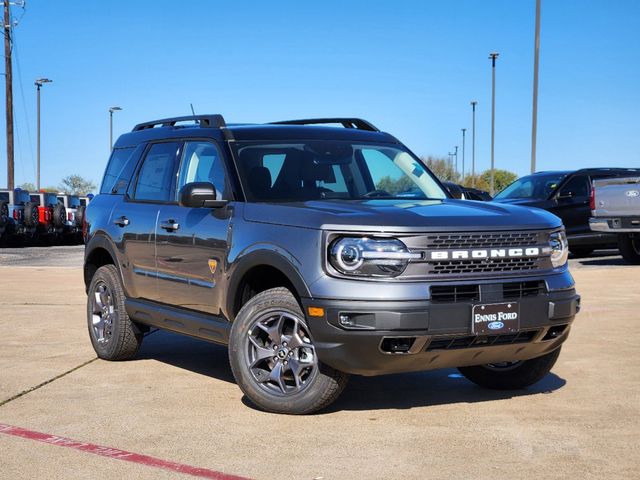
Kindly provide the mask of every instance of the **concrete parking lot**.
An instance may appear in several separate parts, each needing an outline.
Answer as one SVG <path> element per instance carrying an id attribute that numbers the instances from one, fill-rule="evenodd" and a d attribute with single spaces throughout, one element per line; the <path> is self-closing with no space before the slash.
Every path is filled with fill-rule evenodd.
<path id="1" fill-rule="evenodd" d="M 341 398 L 325 412 L 307 417 L 280 416 L 257 411 L 248 404 L 233 380 L 224 347 L 157 331 L 147 336 L 137 359 L 119 364 L 96 360 L 86 332 L 85 301 L 81 271 L 82 247 L 57 247 L 53 249 L 0 249 L 0 478 L 189 478 L 189 474 L 221 479 L 226 474 L 258 479 L 427 478 L 640 478 L 640 367 L 638 313 L 640 267 L 627 266 L 612 252 L 570 262 L 584 305 L 552 374 L 530 389 L 508 393 L 482 390 L 450 370 L 369 378 L 354 377 Z"/>

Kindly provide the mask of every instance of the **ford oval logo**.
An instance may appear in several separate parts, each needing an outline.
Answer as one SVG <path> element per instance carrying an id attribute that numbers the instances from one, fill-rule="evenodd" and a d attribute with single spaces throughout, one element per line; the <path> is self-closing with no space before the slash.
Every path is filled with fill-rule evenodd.
<path id="1" fill-rule="evenodd" d="M 636 190 L 630 190 L 626 192 L 626 196 L 631 197 L 639 197 L 640 195 L 640 191 Z"/>
<path id="2" fill-rule="evenodd" d="M 492 330 L 496 330 L 500 329 L 504 327 L 504 323 L 499 321 L 495 321 L 488 324 L 487 327 Z"/>

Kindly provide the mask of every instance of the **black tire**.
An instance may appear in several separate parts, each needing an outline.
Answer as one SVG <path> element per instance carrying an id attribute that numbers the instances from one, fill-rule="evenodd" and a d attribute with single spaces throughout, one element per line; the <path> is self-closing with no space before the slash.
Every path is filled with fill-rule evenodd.
<path id="1" fill-rule="evenodd" d="M 64 227 L 67 219 L 66 214 L 66 209 L 63 204 L 58 203 L 54 207 L 53 212 L 53 216 L 52 221 L 55 227 L 60 228 Z"/>
<path id="2" fill-rule="evenodd" d="M 618 244 L 619 250 L 623 258 L 628 262 L 632 264 L 640 264 L 640 237 L 637 233 L 635 237 L 629 235 L 620 234 L 618 237 Z"/>
<path id="3" fill-rule="evenodd" d="M 33 202 L 26 202 L 24 208 L 24 222 L 26 226 L 32 227 L 36 227 L 39 222 L 39 218 L 38 205 Z"/>
<path id="4" fill-rule="evenodd" d="M 87 313 L 88 330 L 93 347 L 98 357 L 107 360 L 115 361 L 132 359 L 136 354 L 143 340 L 143 334 L 138 331 L 125 310 L 125 295 L 117 268 L 113 265 L 104 265 L 97 270 L 92 279 L 88 290 Z M 101 334 L 98 326 L 99 319 L 104 321 Z M 104 295 L 103 300 L 98 301 L 98 295 Z M 109 312 L 109 318 L 105 317 L 105 312 Z M 109 306 L 106 310 L 102 307 Z"/>
<path id="5" fill-rule="evenodd" d="M 324 408 L 330 404 L 340 395 L 348 380 L 348 375 L 322 364 L 317 358 L 303 312 L 293 294 L 287 288 L 273 288 L 260 293 L 249 300 L 240 311 L 232 326 L 229 345 L 229 357 L 232 371 L 238 385 L 251 402 L 259 408 L 268 412 L 288 414 L 308 414 Z M 281 341 L 283 337 L 279 336 L 279 348 L 263 360 L 265 369 L 250 368 L 250 351 L 256 348 L 256 337 L 260 334 L 267 336 L 267 340 L 273 337 L 267 335 L 263 329 L 270 318 L 278 318 L 279 332 L 285 332 L 287 327 L 282 322 L 292 322 L 293 328 L 289 343 L 303 346 L 287 349 L 287 343 Z M 279 371 L 288 372 L 289 377 L 275 385 L 269 381 L 258 382 L 255 372 L 268 374 L 276 372 L 277 357 L 285 350 L 289 351 L 283 356 Z M 292 366 L 295 362 L 298 372 L 303 371 L 307 378 L 301 381 L 302 375 L 294 372 Z M 309 363 L 307 367 L 299 367 L 311 357 L 315 363 Z M 277 391 L 283 383 L 285 386 L 284 390 L 291 388 L 291 392 Z M 278 345 L 271 344 L 261 350 L 265 352 Z M 286 381 L 293 382 L 292 386 L 287 385 Z M 283 373 L 280 378 L 287 378 Z M 295 342 L 294 336 L 299 333 Z"/>
<path id="6" fill-rule="evenodd" d="M 561 350 L 561 346 L 555 350 L 540 357 L 511 364 L 484 365 L 458 368 L 459 371 L 469 380 L 483 387 L 498 390 L 508 390 L 521 389 L 537 383 L 548 374 L 556 362 Z"/>
<path id="7" fill-rule="evenodd" d="M 77 210 L 75 214 L 75 222 L 76 226 L 81 227 L 83 222 L 84 214 L 86 207 L 82 205 L 77 208 Z"/>
<path id="8" fill-rule="evenodd" d="M 3 227 L 7 225 L 9 221 L 9 213 L 8 204 L 5 202 L 0 202 L 0 227 Z"/>
<path id="9" fill-rule="evenodd" d="M 569 247 L 569 250 L 572 255 L 576 258 L 580 258 L 587 257 L 593 253 L 594 249 L 595 248 L 589 247 Z"/>

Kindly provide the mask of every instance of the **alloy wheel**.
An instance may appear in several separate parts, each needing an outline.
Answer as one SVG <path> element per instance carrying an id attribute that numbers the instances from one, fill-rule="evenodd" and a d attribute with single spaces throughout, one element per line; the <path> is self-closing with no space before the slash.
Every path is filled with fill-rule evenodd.
<path id="1" fill-rule="evenodd" d="M 92 300 L 92 324 L 93 330 L 96 340 L 99 344 L 105 344 L 109 342 L 113 333 L 113 326 L 115 314 L 115 307 L 113 295 L 109 287 L 103 282 L 98 282 L 95 287 Z"/>
<path id="2" fill-rule="evenodd" d="M 309 385 L 318 373 L 318 363 L 315 349 L 311 340 L 308 329 L 303 320 L 288 312 L 277 311 L 267 313 L 256 320 L 248 331 L 245 352 L 245 359 L 252 376 L 260 387 L 270 393 L 280 396 L 287 396 L 299 393 Z"/>

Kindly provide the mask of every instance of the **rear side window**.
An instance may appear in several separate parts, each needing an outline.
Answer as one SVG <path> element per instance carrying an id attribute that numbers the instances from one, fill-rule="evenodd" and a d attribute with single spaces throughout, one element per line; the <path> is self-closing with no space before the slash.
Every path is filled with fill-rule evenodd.
<path id="1" fill-rule="evenodd" d="M 9 193 L 7 192 L 0 192 L 0 202 L 4 202 L 9 203 Z"/>
<path id="2" fill-rule="evenodd" d="M 122 148 L 114 149 L 110 158 L 104 177 L 100 191 L 101 194 L 124 194 L 127 188 L 130 179 L 136 166 L 133 154 L 134 150 L 133 146 L 128 148 Z"/>
<path id="3" fill-rule="evenodd" d="M 138 176 L 134 196 L 135 200 L 166 202 L 170 201 L 170 196 L 176 156 L 179 145 L 173 142 L 154 144 L 150 147 L 141 167 Z"/>
<path id="4" fill-rule="evenodd" d="M 37 204 L 35 205 L 40 205 L 40 196 L 36 194 L 34 194 L 30 196 L 30 200 L 31 202 Z"/>

